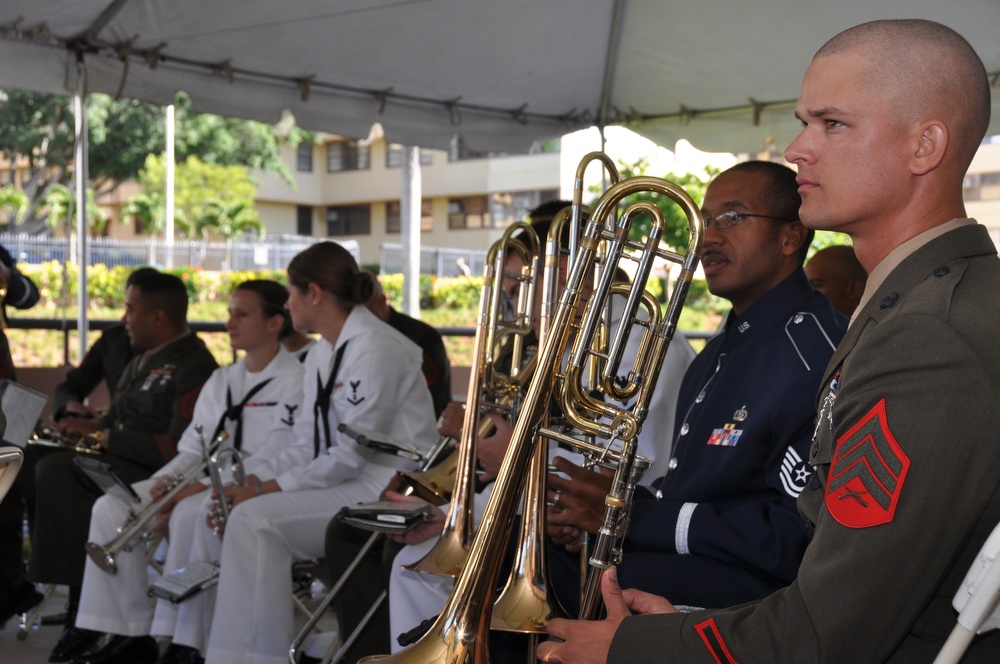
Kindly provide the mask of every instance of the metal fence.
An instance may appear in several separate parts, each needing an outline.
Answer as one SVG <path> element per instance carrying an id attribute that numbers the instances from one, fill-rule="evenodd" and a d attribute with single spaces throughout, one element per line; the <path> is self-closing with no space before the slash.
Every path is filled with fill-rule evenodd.
<path id="1" fill-rule="evenodd" d="M 434 247 L 421 247 L 420 264 L 420 273 L 444 277 L 483 275 L 487 251 Z M 383 243 L 380 247 L 380 274 L 394 274 L 403 272 L 403 253 L 401 244 Z"/>
<path id="2" fill-rule="evenodd" d="M 170 257 L 174 267 L 197 267 L 211 271 L 283 270 L 295 255 L 309 246 L 326 238 L 282 234 L 266 236 L 257 241 L 210 242 L 178 240 L 169 248 L 162 239 L 147 237 L 135 239 L 106 238 L 102 237 L 88 238 L 85 264 L 134 267 L 143 265 L 166 266 Z M 77 262 L 77 248 L 68 238 L 1 233 L 0 242 L 19 263 L 39 263 L 55 260 Z M 435 247 L 421 247 L 420 272 L 441 277 L 483 274 L 486 251 Z M 402 245 L 386 243 L 380 246 L 380 274 L 403 273 Z M 338 240 L 361 264 L 359 245 L 356 240 Z"/>
<path id="3" fill-rule="evenodd" d="M 146 237 L 138 239 L 125 239 L 100 237 L 88 238 L 84 264 L 91 265 L 102 263 L 109 267 L 150 265 L 162 267 L 168 264 L 168 258 L 172 258 L 172 265 L 176 267 L 191 266 L 213 271 L 283 270 L 294 255 L 324 238 L 290 235 L 270 235 L 256 241 L 208 242 L 183 240 L 175 241 L 172 247 L 168 247 L 163 240 Z M 0 242 L 19 263 L 38 263 L 52 260 L 77 262 L 77 246 L 64 237 L 0 234 Z M 339 241 L 360 263 L 360 250 L 357 242 L 353 240 Z"/>

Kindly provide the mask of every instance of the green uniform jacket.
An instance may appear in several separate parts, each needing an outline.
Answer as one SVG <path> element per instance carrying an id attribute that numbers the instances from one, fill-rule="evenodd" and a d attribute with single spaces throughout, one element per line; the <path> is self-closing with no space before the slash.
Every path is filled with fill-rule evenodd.
<path id="1" fill-rule="evenodd" d="M 140 355 L 130 361 L 118 381 L 115 391 L 115 398 L 102 424 L 110 430 L 108 448 L 111 455 L 128 460 L 152 471 L 158 469 L 177 454 L 176 445 L 191 419 L 197 397 L 202 386 L 218 365 L 202 341 L 193 333 L 156 352 L 139 368 Z"/>
<path id="2" fill-rule="evenodd" d="M 1000 266 L 994 245 L 982 225 L 955 229 L 923 246 L 897 266 L 860 312 L 829 364 L 818 399 L 818 420 L 810 457 L 817 471 L 797 505 L 815 531 L 794 583 L 763 600 L 731 609 L 626 618 L 616 634 L 608 662 L 804 663 L 931 662 L 956 621 L 950 602 L 972 560 L 1000 518 Z M 995 632 L 974 644 L 963 662 L 1000 661 L 1000 635 Z"/>

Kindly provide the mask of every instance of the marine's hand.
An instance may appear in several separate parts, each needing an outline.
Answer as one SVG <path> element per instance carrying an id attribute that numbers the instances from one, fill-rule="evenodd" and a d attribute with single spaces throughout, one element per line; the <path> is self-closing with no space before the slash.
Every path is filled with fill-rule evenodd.
<path id="1" fill-rule="evenodd" d="M 550 620 L 547 630 L 550 636 L 563 641 L 546 641 L 539 644 L 536 651 L 537 658 L 543 662 L 552 662 L 578 664 L 605 664 L 614 635 L 621 621 L 631 614 L 616 579 L 614 566 L 603 574 L 601 580 L 602 595 L 607 609 L 607 618 L 600 621 L 585 621 L 561 619 Z"/>

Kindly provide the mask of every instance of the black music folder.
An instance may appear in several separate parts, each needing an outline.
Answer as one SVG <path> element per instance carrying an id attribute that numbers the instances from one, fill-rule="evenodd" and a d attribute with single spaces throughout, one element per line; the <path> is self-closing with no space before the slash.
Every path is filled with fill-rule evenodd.
<path id="1" fill-rule="evenodd" d="M 3 442 L 17 447 L 24 448 L 38 422 L 40 416 L 48 400 L 47 396 L 43 393 L 8 379 L 3 379 L 0 383 L 0 406 L 6 419 L 6 427 L 3 433 Z"/>
<path id="2" fill-rule="evenodd" d="M 405 503 L 389 501 L 376 501 L 343 508 L 338 516 L 345 523 L 370 531 L 390 533 L 398 533 L 405 532 L 419 524 L 431 520 L 432 506 L 426 503 Z"/>

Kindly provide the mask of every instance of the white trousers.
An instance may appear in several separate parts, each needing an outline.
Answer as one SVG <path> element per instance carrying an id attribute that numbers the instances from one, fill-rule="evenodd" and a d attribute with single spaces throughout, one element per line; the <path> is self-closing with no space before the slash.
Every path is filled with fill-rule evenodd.
<path id="1" fill-rule="evenodd" d="M 416 627 L 423 621 L 433 617 L 440 613 L 453 589 L 455 582 L 454 577 L 406 570 L 401 567 L 419 561 L 440 541 L 438 537 L 418 544 L 406 546 L 395 557 L 390 578 L 389 594 L 390 602 L 390 636 L 391 652 L 395 653 L 402 649 L 397 640 L 399 635 Z"/>
<path id="2" fill-rule="evenodd" d="M 215 597 L 213 610 L 204 599 L 201 604 L 182 603 L 173 640 L 197 648 L 206 656 L 208 664 L 285 664 L 288 660 L 288 650 L 295 635 L 291 569 L 292 561 L 324 557 L 325 530 L 331 518 L 344 506 L 376 499 L 395 471 L 391 468 L 369 464 L 358 479 L 327 489 L 271 493 L 242 503 L 231 513 L 222 546 L 220 578 L 217 588 L 200 593 L 193 600 L 209 595 Z M 193 628 L 210 622 L 211 630 L 206 651 L 182 634 L 182 627 Z"/>
<path id="3" fill-rule="evenodd" d="M 161 598 L 157 601 L 150 631 L 151 635 L 170 637 L 175 643 L 191 646 L 203 653 L 208 637 L 209 621 L 215 601 L 215 592 L 213 588 L 195 594 L 177 605 Z M 178 569 L 192 562 L 203 561 L 220 561 L 222 541 L 205 522 L 211 506 L 211 491 L 206 491 L 192 509 L 184 503 L 194 502 L 190 498 L 177 507 L 185 506 L 185 513 L 176 520 L 183 519 L 180 534 L 175 545 L 174 528 L 175 518 L 171 518 L 171 541 L 164 566 L 165 572 Z M 191 619 L 185 619 L 184 615 L 191 615 Z"/>
<path id="4" fill-rule="evenodd" d="M 149 581 L 145 546 L 140 546 L 128 552 L 120 550 L 115 556 L 118 572 L 113 575 L 102 570 L 88 557 L 86 562 L 79 609 L 76 623 L 78 627 L 127 636 L 140 636 L 149 634 L 153 617 L 154 602 L 147 594 Z M 187 563 L 195 524 L 206 515 L 209 492 L 205 491 L 182 500 L 173 510 L 169 525 L 169 545 L 165 572 Z M 98 499 L 93 507 L 88 540 L 104 545 L 114 539 L 118 528 L 125 523 L 130 507 L 135 507 L 112 495 L 106 494 Z M 134 484 L 136 492 L 147 499 L 155 480 L 150 479 Z M 172 566 L 171 559 L 182 559 L 180 565 Z"/>
<path id="5" fill-rule="evenodd" d="M 439 542 L 440 536 L 419 544 L 404 546 L 394 560 L 390 577 L 389 591 L 391 652 L 395 653 L 402 649 L 397 640 L 399 635 L 416 627 L 423 621 L 439 614 L 443 608 L 454 587 L 455 581 L 453 577 L 407 570 L 402 567 L 419 561 Z M 473 527 L 477 529 L 494 485 L 490 484 L 479 494 L 475 494 L 473 504 Z"/>

